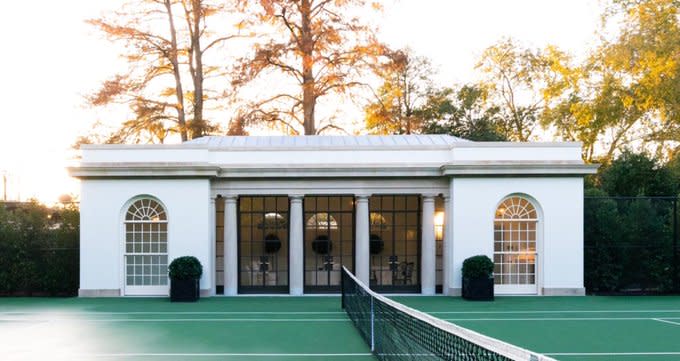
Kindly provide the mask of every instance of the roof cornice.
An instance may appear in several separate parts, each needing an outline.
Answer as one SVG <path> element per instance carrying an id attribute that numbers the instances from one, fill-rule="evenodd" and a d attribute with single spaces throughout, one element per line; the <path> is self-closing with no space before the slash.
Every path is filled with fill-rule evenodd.
<path id="1" fill-rule="evenodd" d="M 516 161 L 498 162 L 484 162 L 471 161 L 467 162 L 454 162 L 443 165 L 435 164 L 402 164 L 390 166 L 380 165 L 363 165 L 359 166 L 345 165 L 340 166 L 325 164 L 310 165 L 276 164 L 219 166 L 207 163 L 182 162 L 176 163 L 147 163 L 143 162 L 127 163 L 86 163 L 80 166 L 68 168 L 70 175 L 77 178 L 95 178 L 182 177 L 231 178 L 285 178 L 370 177 L 427 177 L 450 176 L 487 176 L 560 175 L 584 175 L 596 173 L 598 165 L 575 162 Z"/>
<path id="2" fill-rule="evenodd" d="M 524 175 L 576 175 L 581 176 L 596 173 L 600 165 L 594 164 L 585 164 L 581 162 L 557 162 L 535 161 L 503 161 L 501 162 L 456 162 L 445 165 L 441 167 L 441 174 L 452 176 L 504 176 L 515 175 L 519 176 Z"/>
<path id="3" fill-rule="evenodd" d="M 139 163 L 86 163 L 82 165 L 67 168 L 70 175 L 77 178 L 125 178 L 148 177 L 217 177 L 220 167 L 206 163 L 181 162 L 175 163 Z"/>

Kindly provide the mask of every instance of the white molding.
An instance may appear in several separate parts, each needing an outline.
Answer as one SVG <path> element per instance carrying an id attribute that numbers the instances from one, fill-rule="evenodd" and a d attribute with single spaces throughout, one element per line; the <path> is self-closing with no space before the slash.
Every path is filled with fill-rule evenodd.
<path id="1" fill-rule="evenodd" d="M 316 165 L 283 164 L 250 166 L 236 165 L 220 166 L 207 163 L 188 162 L 184 163 L 153 162 L 89 163 L 67 168 L 71 176 L 78 178 L 123 178 L 146 177 L 200 177 L 232 179 L 237 178 L 340 178 L 410 177 L 473 176 L 479 175 L 490 176 L 525 175 L 578 175 L 595 174 L 599 166 L 595 164 L 585 164 L 577 162 L 521 161 L 488 162 L 484 161 L 458 162 L 441 165 L 410 164 L 386 167 L 377 165 L 345 166 L 339 167 L 332 164 Z"/>
<path id="2" fill-rule="evenodd" d="M 599 165 L 593 164 L 582 164 L 574 162 L 565 163 L 547 162 L 511 161 L 513 162 L 471 162 L 447 164 L 442 167 L 442 174 L 456 176 L 480 176 L 478 175 L 491 176 L 524 175 L 579 175 L 596 174 Z"/>
<path id="3" fill-rule="evenodd" d="M 277 195 L 302 196 L 306 194 L 325 195 L 345 195 L 366 196 L 382 194 L 420 194 L 424 193 L 449 195 L 449 184 L 448 179 L 442 177 L 438 178 L 418 178 L 386 179 L 377 177 L 370 179 L 288 179 L 250 180 L 240 179 L 236 180 L 222 179 L 214 180 L 211 186 L 211 193 L 225 196 L 252 195 Z"/>
<path id="4" fill-rule="evenodd" d="M 542 295 L 547 296 L 585 296 L 585 288 L 542 288 Z"/>
<path id="5" fill-rule="evenodd" d="M 471 142 L 462 142 L 453 144 L 452 148 L 532 148 L 536 147 L 541 148 L 582 148 L 582 142 L 504 142 L 500 141 L 478 142 L 469 141 Z"/>
<path id="6" fill-rule="evenodd" d="M 448 296 L 451 296 L 458 297 L 462 296 L 462 288 L 452 287 L 450 288 L 449 289 Z"/>
<path id="7" fill-rule="evenodd" d="M 146 162 L 132 163 L 128 162 L 112 163 L 101 163 L 90 162 L 83 163 L 79 166 L 69 167 L 67 169 L 70 175 L 77 178 L 100 178 L 155 177 L 216 177 L 219 171 L 220 167 L 206 163 L 196 163 L 192 162 L 182 163 L 154 162 Z"/>
<path id="8" fill-rule="evenodd" d="M 119 297 L 123 294 L 120 289 L 79 289 L 78 293 L 78 297 L 88 298 L 89 297 Z"/>

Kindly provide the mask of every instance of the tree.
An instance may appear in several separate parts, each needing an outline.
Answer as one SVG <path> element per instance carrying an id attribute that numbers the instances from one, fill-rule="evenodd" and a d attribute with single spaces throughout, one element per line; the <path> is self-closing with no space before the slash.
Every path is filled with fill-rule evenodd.
<path id="1" fill-rule="evenodd" d="M 543 99 L 540 95 L 541 78 L 545 73 L 545 64 L 539 52 L 521 48 L 513 39 L 505 39 L 486 49 L 476 67 L 486 75 L 482 84 L 488 90 L 490 100 L 499 106 L 499 115 L 503 120 L 505 128 L 510 140 L 519 141 L 529 141 L 533 133 L 543 104 Z"/>
<path id="2" fill-rule="evenodd" d="M 219 100 L 224 91 L 206 88 L 206 78 L 225 74 L 219 65 L 209 65 L 205 63 L 206 53 L 223 46 L 226 41 L 239 37 L 246 23 L 242 18 L 230 25 L 235 29 L 229 34 L 215 34 L 207 24 L 213 19 L 223 21 L 225 13 L 239 6 L 240 1 L 178 0 L 130 0 L 118 11 L 105 17 L 89 20 L 92 25 L 104 33 L 109 40 L 122 44 L 125 50 L 123 56 L 128 64 L 127 70 L 104 82 L 99 90 L 87 98 L 91 106 L 107 106 L 113 104 L 125 104 L 132 110 L 133 118 L 124 122 L 118 131 L 111 135 L 111 142 L 122 142 L 130 140 L 136 142 L 163 142 L 170 134 L 179 134 L 182 141 L 202 136 L 216 129 L 205 117 L 206 100 Z M 221 25 L 222 30 L 230 26 Z"/>
<path id="3" fill-rule="evenodd" d="M 363 0 L 342 0 L 338 1 L 324 0 L 259 0 L 259 16 L 262 26 L 270 26 L 273 31 L 267 41 L 256 45 L 254 55 L 242 59 L 238 68 L 238 76 L 233 83 L 235 87 L 241 87 L 255 80 L 280 76 L 292 82 L 291 86 L 274 90 L 279 91 L 248 104 L 248 110 L 245 114 L 248 122 L 255 123 L 284 124 L 292 134 L 314 135 L 331 128 L 340 128 L 329 119 L 325 119 L 325 124 L 321 126 L 323 120 L 317 119 L 317 104 L 320 99 L 331 95 L 348 94 L 351 89 L 363 84 L 362 77 L 383 51 L 383 47 L 375 39 L 374 30 L 354 15 L 369 2 Z M 271 81 L 267 84 L 270 89 L 274 88 Z"/>
<path id="4" fill-rule="evenodd" d="M 673 196 L 678 194 L 678 179 L 673 176 L 670 168 L 644 153 L 633 153 L 625 150 L 620 156 L 615 159 L 612 163 L 602 168 L 597 175 L 599 187 L 611 196 Z"/>
<path id="5" fill-rule="evenodd" d="M 423 133 L 432 134 L 447 134 L 475 141 L 507 141 L 509 137 L 503 132 L 502 121 L 499 116 L 499 109 L 495 106 L 489 106 L 486 101 L 487 92 L 482 87 L 474 85 L 466 85 L 455 91 L 450 88 L 444 88 L 430 93 L 426 103 L 418 112 L 426 120 L 423 129 Z"/>
<path id="6" fill-rule="evenodd" d="M 410 49 L 405 49 L 388 53 L 388 63 L 378 69 L 378 74 L 382 80 L 382 84 L 374 94 L 374 101 L 364 108 L 366 127 L 372 134 L 410 134 L 420 132 L 424 120 L 418 110 L 427 100 L 428 93 L 432 87 L 431 77 L 435 73 L 428 59 L 424 57 L 414 55 Z"/>
<path id="7" fill-rule="evenodd" d="M 677 0 L 617 0 L 612 2 L 603 16 L 605 28 L 609 22 L 615 22 L 619 29 L 613 36 L 603 39 L 583 64 L 571 65 L 567 57 L 553 59 L 552 67 L 561 75 L 544 92 L 545 100 L 549 105 L 543 114 L 542 124 L 547 127 L 553 125 L 563 139 L 583 141 L 584 145 L 584 158 L 588 161 L 597 160 L 608 164 L 616 154 L 634 143 L 648 149 L 656 147 L 659 154 L 676 144 L 680 136 L 680 64 L 677 60 L 680 56 L 680 21 Z"/>
<path id="8" fill-rule="evenodd" d="M 644 124 L 652 129 L 644 136 L 647 141 L 665 142 L 670 141 L 676 142 L 680 137 L 680 61 L 680 0 L 615 0 L 604 15 L 604 20 L 619 21 L 622 30 L 613 41 L 607 42 L 602 46 L 603 58 L 607 58 L 612 70 L 621 73 L 634 96 L 637 107 L 643 112 L 652 113 L 650 117 L 655 121 Z"/>

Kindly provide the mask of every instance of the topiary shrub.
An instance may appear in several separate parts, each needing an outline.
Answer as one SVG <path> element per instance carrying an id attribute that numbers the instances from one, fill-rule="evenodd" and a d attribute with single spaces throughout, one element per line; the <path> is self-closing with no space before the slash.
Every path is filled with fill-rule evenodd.
<path id="1" fill-rule="evenodd" d="M 202 274 L 202 266 L 199 260 L 192 256 L 183 256 L 173 260 L 168 267 L 169 275 L 171 279 L 170 298 L 172 302 L 196 302 L 200 297 L 200 285 L 199 280 Z"/>
<path id="2" fill-rule="evenodd" d="M 265 236 L 264 240 L 264 244 L 265 252 L 268 253 L 275 253 L 279 251 L 281 249 L 282 243 L 277 235 L 273 233 L 270 233 Z"/>
<path id="3" fill-rule="evenodd" d="M 467 258 L 463 263 L 462 274 L 464 278 L 468 278 L 473 279 L 486 277 L 487 278 L 492 276 L 494 268 L 494 264 L 492 260 L 488 257 L 484 255 L 478 255 L 471 257 Z"/>
<path id="4" fill-rule="evenodd" d="M 332 242 L 327 235 L 318 235 L 312 242 L 312 248 L 315 253 L 322 255 L 329 254 L 332 250 Z"/>
<path id="5" fill-rule="evenodd" d="M 493 274 L 494 266 L 493 261 L 484 255 L 478 255 L 466 259 L 463 263 L 462 274 L 463 274 L 462 291 L 462 295 L 464 299 L 471 300 L 492 301 L 494 298 L 494 283 Z"/>
<path id="6" fill-rule="evenodd" d="M 169 272 L 169 277 L 174 280 L 182 280 L 199 279 L 202 275 L 202 266 L 199 260 L 192 256 L 184 256 L 175 259 L 171 262 L 168 268 Z"/>
<path id="7" fill-rule="evenodd" d="M 370 234 L 369 238 L 370 244 L 369 242 L 370 254 L 374 255 L 379 254 L 383 251 L 384 247 L 384 242 L 379 235 L 375 234 Z"/>

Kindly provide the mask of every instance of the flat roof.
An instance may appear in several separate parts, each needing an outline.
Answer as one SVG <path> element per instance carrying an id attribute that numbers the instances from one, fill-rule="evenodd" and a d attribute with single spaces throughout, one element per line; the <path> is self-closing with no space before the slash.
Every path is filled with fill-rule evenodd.
<path id="1" fill-rule="evenodd" d="M 341 147 L 351 148 L 356 147 L 378 147 L 437 146 L 449 146 L 461 142 L 469 142 L 468 140 L 448 135 L 391 135 L 387 136 L 373 135 L 360 135 L 358 136 L 207 136 L 191 140 L 183 143 L 189 145 L 202 145 L 211 148 L 249 148 L 288 147 L 293 148 L 297 147 L 304 148 L 308 147 L 323 148 L 330 147 L 334 148 Z"/>

